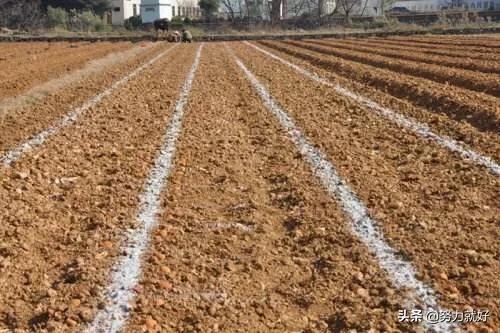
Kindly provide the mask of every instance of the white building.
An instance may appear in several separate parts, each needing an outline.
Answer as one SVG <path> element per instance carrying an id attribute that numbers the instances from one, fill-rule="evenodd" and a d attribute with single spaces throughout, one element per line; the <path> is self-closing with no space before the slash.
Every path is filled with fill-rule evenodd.
<path id="1" fill-rule="evenodd" d="M 428 12 L 437 11 L 445 9 L 462 9 L 472 11 L 479 11 L 496 10 L 500 9 L 500 0 L 401 0 L 395 2 L 391 7 L 403 7 L 413 12 Z"/>
<path id="2" fill-rule="evenodd" d="M 123 25 L 125 20 L 133 16 L 140 15 L 140 8 L 141 0 L 112 0 L 111 23 L 114 25 Z"/>
<path id="3" fill-rule="evenodd" d="M 496 10 L 500 10 L 500 0 L 463 0 L 460 7 L 471 11 L 479 11 Z"/>
<path id="4" fill-rule="evenodd" d="M 158 19 L 163 19 L 165 18 L 171 20 L 172 18 L 177 16 L 182 17 L 196 18 L 201 16 L 201 11 L 197 3 L 197 0 L 142 0 L 141 7 L 141 13 L 142 23 L 151 23 Z"/>
<path id="5" fill-rule="evenodd" d="M 450 8 L 451 6 L 451 0 L 400 0 L 402 1 L 397 1 L 391 6 L 392 8 L 396 7 L 400 7 L 405 8 L 412 12 L 430 12 L 439 11 L 443 9 Z"/>

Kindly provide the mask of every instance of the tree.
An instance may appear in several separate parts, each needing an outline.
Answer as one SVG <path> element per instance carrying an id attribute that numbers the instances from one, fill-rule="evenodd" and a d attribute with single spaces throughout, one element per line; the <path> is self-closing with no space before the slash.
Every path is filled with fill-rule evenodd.
<path id="1" fill-rule="evenodd" d="M 272 0 L 271 7 L 271 21 L 274 25 L 275 24 L 280 21 L 281 17 L 281 8 L 282 0 Z"/>
<path id="2" fill-rule="evenodd" d="M 229 14 L 231 21 L 234 21 L 235 17 L 235 11 L 236 3 L 232 0 L 221 0 L 221 2 L 222 4 Z M 241 3 L 240 6 L 241 8 Z"/>
<path id="3" fill-rule="evenodd" d="M 57 8 L 62 8 L 68 11 L 74 9 L 78 11 L 89 10 L 97 14 L 102 16 L 107 10 L 111 8 L 111 0 L 42 0 L 42 5 L 46 8 L 50 7 Z"/>
<path id="4" fill-rule="evenodd" d="M 219 5 L 219 0 L 199 0 L 198 4 L 202 11 L 205 18 L 209 18 L 213 16 L 214 13 L 218 11 Z"/>
<path id="5" fill-rule="evenodd" d="M 50 6 L 47 9 L 48 23 L 50 27 L 54 28 L 56 27 L 67 28 L 68 23 L 69 19 L 69 16 L 67 11 L 61 8 L 54 8 Z"/>
<path id="6" fill-rule="evenodd" d="M 381 13 L 379 13 L 383 16 L 385 16 L 385 14 L 386 10 L 391 8 L 392 6 L 397 0 L 381 0 L 381 9 L 380 7 Z"/>
<path id="7" fill-rule="evenodd" d="M 361 4 L 361 0 L 338 0 L 340 5 L 340 7 L 343 12 L 345 17 L 346 23 L 350 24 L 351 23 L 351 19 L 350 15 L 355 7 L 360 5 Z"/>
<path id="8" fill-rule="evenodd" d="M 124 21 L 124 25 L 127 30 L 134 30 L 139 28 L 142 24 L 142 19 L 140 15 L 136 15 L 138 16 L 133 16 L 129 18 Z"/>

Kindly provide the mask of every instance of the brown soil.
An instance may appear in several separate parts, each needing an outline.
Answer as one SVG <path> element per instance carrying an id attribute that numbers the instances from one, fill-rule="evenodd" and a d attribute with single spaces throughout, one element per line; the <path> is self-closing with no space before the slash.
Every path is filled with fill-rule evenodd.
<path id="1" fill-rule="evenodd" d="M 464 58 L 460 58 L 444 56 L 443 55 L 435 56 L 423 53 L 416 50 L 403 50 L 405 49 L 394 50 L 388 49 L 386 45 L 365 45 L 361 42 L 343 41 L 308 40 L 318 45 L 334 47 L 336 49 L 342 49 L 363 52 L 369 54 L 374 54 L 387 57 L 391 57 L 397 59 L 401 59 L 441 66 L 482 72 L 492 74 L 488 76 L 492 79 L 498 79 L 498 76 L 491 73 L 500 74 L 500 64 L 496 61 L 481 61 Z"/>
<path id="2" fill-rule="evenodd" d="M 0 44 L 0 50 L 1 54 L 0 59 L 1 63 L 5 65 L 20 65 L 29 61 L 41 60 L 46 57 L 67 53 L 74 51 L 75 45 L 68 43 L 55 43 L 43 42 L 23 43 L 9 42 Z M 86 45 L 89 43 L 82 43 L 80 45 Z"/>
<path id="3" fill-rule="evenodd" d="M 162 211 L 143 260 L 142 274 L 125 332 L 297 332 L 312 333 L 351 332 L 423 332 L 423 327 L 397 322 L 398 310 L 406 307 L 407 291 L 396 289 L 369 249 L 356 238 L 338 202 L 328 195 L 274 117 L 269 112 L 222 43 L 206 44 L 186 107 L 182 132 L 170 177 L 161 197 Z M 81 332 L 105 305 L 103 296 L 113 266 L 122 255 L 126 232 L 136 227 L 139 199 L 162 142 L 174 105 L 194 59 L 196 45 L 181 45 L 89 110 L 75 124 L 63 129 L 10 167 L 0 167 L 0 332 Z M 314 145 L 323 152 L 364 204 L 397 254 L 414 265 L 418 278 L 434 290 L 441 306 L 449 310 L 488 309 L 491 315 L 488 322 L 464 326 L 469 332 L 494 333 L 500 325 L 500 262 L 499 177 L 337 94 L 331 87 L 320 85 L 242 42 L 227 44 L 267 88 Z M 456 139 L 471 148 L 500 161 L 500 98 L 304 49 L 308 43 L 259 42 L 259 46 L 396 111 L 428 124 L 433 131 Z M 0 153 L 22 142 L 151 58 L 171 46 L 158 43 L 132 58 L 65 86 L 33 104 L 9 110 L 0 126 Z M 58 65 L 35 64 L 44 72 L 59 72 Z M 427 43 L 446 43 L 438 38 L 414 37 Z M 23 47 L 12 43 L 12 54 L 23 56 Z M 49 52 L 42 43 L 33 47 L 34 52 Z M 89 59 L 99 58 L 97 53 L 84 52 Z M 486 44 L 486 38 L 467 43 Z M 57 44 L 52 57 L 60 59 Z M 441 49 L 449 44 L 429 44 Z"/>
<path id="4" fill-rule="evenodd" d="M 499 55 L 483 52 L 476 52 L 468 50 L 464 53 L 462 49 L 450 48 L 434 45 L 429 45 L 400 41 L 396 41 L 385 39 L 365 38 L 367 39 L 345 39 L 346 43 L 366 44 L 368 46 L 382 46 L 389 49 L 415 51 L 428 54 L 457 57 L 461 59 L 471 59 L 495 61 Z"/>
<path id="5" fill-rule="evenodd" d="M 12 168 L 0 170 L 0 210 L 3 214 L 0 229 L 0 328 L 41 330 L 45 329 L 66 332 L 80 331 L 80 325 L 91 319 L 98 305 L 97 297 L 107 281 L 109 266 L 115 259 L 125 230 L 133 226 L 137 212 L 137 201 L 164 134 L 165 127 L 189 66 L 189 59 L 194 59 L 194 46 L 181 46 L 106 99 L 71 127 L 65 129 L 55 136 L 40 149 L 27 155 Z"/>
<path id="6" fill-rule="evenodd" d="M 482 131 L 498 132 L 500 127 L 500 111 L 497 98 L 487 95 L 464 90 L 453 86 L 440 84 L 432 81 L 407 75 L 400 73 L 396 75 L 394 72 L 372 66 L 357 63 L 322 54 L 281 42 L 266 42 L 262 41 L 261 44 L 294 56 L 318 66 L 354 80 L 360 83 L 367 84 L 380 90 L 387 92 L 396 97 L 406 99 L 418 106 L 423 107 L 431 111 L 443 113 L 458 121 L 465 121 Z"/>
<path id="7" fill-rule="evenodd" d="M 125 62 L 154 46 L 154 43 L 145 43 L 123 51 L 111 53 L 104 57 L 89 61 L 84 67 L 60 76 L 33 87 L 29 90 L 17 96 L 5 99 L 0 101 L 0 119 L 2 119 L 9 110 L 22 107 L 31 104 L 33 104 L 40 101 L 48 95 L 73 84 L 83 79 L 92 75 L 103 75 L 106 69 Z"/>
<path id="8" fill-rule="evenodd" d="M 314 42 L 300 42 L 290 41 L 289 44 L 305 48 L 317 52 L 342 58 L 348 60 L 381 68 L 388 69 L 395 72 L 427 79 L 448 85 L 453 85 L 467 89 L 492 95 L 498 97 L 500 96 L 500 76 L 477 72 L 446 67 L 441 65 L 427 64 L 424 65 L 420 62 L 404 60 L 399 60 L 399 57 L 389 57 L 376 55 L 375 53 L 367 53 L 363 51 L 346 50 L 342 50 L 333 46 L 323 46 L 319 45 Z"/>
<path id="9" fill-rule="evenodd" d="M 495 133 L 480 131 L 466 122 L 456 121 L 444 114 L 432 112 L 424 108 L 418 107 L 407 101 L 395 97 L 381 90 L 372 87 L 361 82 L 357 82 L 345 77 L 338 75 L 333 71 L 316 66 L 309 62 L 272 48 L 266 49 L 271 52 L 275 53 L 280 57 L 310 71 L 318 74 L 334 83 L 338 83 L 354 92 L 359 93 L 375 101 L 380 105 L 391 109 L 398 113 L 403 114 L 423 123 L 428 125 L 434 132 L 444 136 L 448 136 L 479 152 L 492 157 L 496 160 L 500 160 L 500 137 Z M 264 45 L 259 45 L 259 47 L 267 48 Z"/>
<path id="10" fill-rule="evenodd" d="M 125 42 L 121 43 L 112 43 L 107 42 L 90 44 L 89 43 L 77 44 L 61 43 L 51 44 L 48 48 L 47 52 L 43 52 L 31 54 L 28 58 L 25 57 L 26 51 L 20 50 L 9 54 L 6 63 L 1 65 L 10 69 L 6 71 L 0 71 L 0 100 L 5 98 L 14 96 L 23 92 L 36 85 L 74 70 L 82 67 L 89 61 L 96 58 L 102 57 L 110 53 L 121 51 L 132 47 L 133 44 Z M 61 51 L 57 50 L 59 48 L 63 49 Z"/>
<path id="11" fill-rule="evenodd" d="M 415 43 L 423 44 L 436 45 L 442 45 L 448 47 L 454 47 L 461 48 L 465 50 L 474 50 L 482 52 L 500 53 L 500 44 L 490 40 L 481 40 L 481 38 L 477 41 L 469 41 L 462 39 L 458 38 L 451 40 L 439 37 L 438 38 L 418 37 L 408 37 L 394 36 L 387 39 L 406 42 L 407 41 Z"/>
<path id="12" fill-rule="evenodd" d="M 297 122 L 299 127 L 325 152 L 369 208 L 370 212 L 380 223 L 390 243 L 408 257 L 417 266 L 419 274 L 426 283 L 435 287 L 446 307 L 463 310 L 469 306 L 476 308 L 488 308 L 494 315 L 488 323 L 490 330 L 500 325 L 497 314 L 500 307 L 500 289 L 496 279 L 500 274 L 500 266 L 494 249 L 500 246 L 498 235 L 498 218 L 500 211 L 498 204 L 499 186 L 498 178 L 481 168 L 470 165 L 440 147 L 400 129 L 383 119 L 360 109 L 354 104 L 336 95 L 332 89 L 306 80 L 299 74 L 285 66 L 277 66 L 247 46 L 239 49 L 237 53 Z M 285 87 L 294 87 L 293 94 Z"/>
<path id="13" fill-rule="evenodd" d="M 164 195 L 164 213 L 160 218 L 161 225 L 152 237 L 151 248 L 145 259 L 144 274 L 128 332 L 156 331 L 161 332 L 321 332 L 353 329 L 365 332 L 371 328 L 377 331 L 401 330 L 412 331 L 395 322 L 400 300 L 368 252 L 352 235 L 339 206 L 317 184 L 307 165 L 301 160 L 294 147 L 272 118 L 223 47 L 212 43 L 206 46 L 195 84 L 188 104 L 182 139 L 179 144 L 175 168 Z"/>
<path id="14" fill-rule="evenodd" d="M 119 59 L 113 65 L 104 69 L 99 74 L 86 77 L 68 85 L 64 88 L 53 91 L 47 91 L 48 94 L 40 100 L 35 100 L 30 103 L 23 102 L 20 107 L 3 111 L 0 115 L 0 154 L 11 149 L 31 136 L 49 127 L 57 120 L 68 113 L 73 108 L 78 107 L 92 97 L 99 93 L 124 76 L 160 52 L 164 48 L 163 44 L 158 44 L 150 48 L 149 47 L 135 57 L 121 63 Z"/>

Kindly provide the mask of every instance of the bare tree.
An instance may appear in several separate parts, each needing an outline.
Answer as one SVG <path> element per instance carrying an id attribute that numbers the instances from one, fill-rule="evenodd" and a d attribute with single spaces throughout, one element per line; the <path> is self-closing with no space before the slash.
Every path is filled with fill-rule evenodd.
<path id="1" fill-rule="evenodd" d="M 341 9 L 344 14 L 345 19 L 347 23 L 351 24 L 351 19 L 350 15 L 352 14 L 353 10 L 356 6 L 360 6 L 361 2 L 361 0 L 338 0 L 338 2 L 340 6 L 339 8 Z"/>
<path id="2" fill-rule="evenodd" d="M 235 17 L 235 10 L 236 4 L 234 1 L 230 0 L 220 0 L 222 4 L 229 14 L 231 21 L 234 21 Z M 240 9 L 241 7 L 241 1 L 240 3 Z"/>
<path id="3" fill-rule="evenodd" d="M 272 0 L 271 9 L 271 22 L 274 24 L 280 21 L 281 17 L 281 12 L 280 14 L 281 8 L 282 0 Z"/>
<path id="4" fill-rule="evenodd" d="M 365 11 L 367 7 L 368 3 L 369 0 L 364 0 L 364 2 L 364 4 L 362 10 L 360 14 L 360 16 L 364 16 Z M 360 0 L 362 1 L 363 1 L 363 0 Z"/>
<path id="5" fill-rule="evenodd" d="M 300 15 L 300 14 L 304 12 L 306 5 L 309 9 L 309 0 L 301 0 L 297 1 L 293 1 L 291 6 L 289 1 L 287 8 L 287 12 L 283 14 L 290 15 L 290 13 L 292 17 L 296 17 Z"/>
<path id="6" fill-rule="evenodd" d="M 385 16 L 385 12 L 387 8 L 388 9 L 398 0 L 380 0 L 380 6 L 381 13 L 379 13 L 383 16 Z"/>

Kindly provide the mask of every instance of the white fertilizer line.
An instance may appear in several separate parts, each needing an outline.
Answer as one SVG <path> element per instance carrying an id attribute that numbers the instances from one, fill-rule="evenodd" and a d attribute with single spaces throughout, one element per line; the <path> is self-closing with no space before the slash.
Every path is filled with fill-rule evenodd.
<path id="1" fill-rule="evenodd" d="M 210 229 L 217 230 L 236 229 L 246 233 L 250 233 L 254 231 L 254 226 L 249 226 L 241 223 L 235 222 L 214 222 L 216 223 L 212 223 L 208 226 Z"/>
<path id="2" fill-rule="evenodd" d="M 403 115 L 380 105 L 374 101 L 364 96 L 360 95 L 341 86 L 333 83 L 315 73 L 311 72 L 292 63 L 268 51 L 248 42 L 243 42 L 246 44 L 274 59 L 292 68 L 298 72 L 314 81 L 332 88 L 338 93 L 354 100 L 377 114 L 386 118 L 400 126 L 410 130 L 422 137 L 428 139 L 453 152 L 460 154 L 463 158 L 476 164 L 481 165 L 487 168 L 495 175 L 500 175 L 500 165 L 491 158 L 480 154 L 472 150 L 465 147 L 455 140 L 446 136 L 441 136 L 435 133 L 425 124 L 421 123 L 414 119 Z"/>
<path id="3" fill-rule="evenodd" d="M 141 271 L 141 257 L 148 245 L 150 233 L 157 223 L 156 218 L 160 211 L 160 196 L 173 164 L 177 140 L 181 132 L 184 110 L 200 60 L 202 45 L 197 50 L 194 62 L 187 76 L 174 109 L 173 115 L 166 132 L 161 150 L 150 173 L 146 183 L 146 187 L 140 198 L 140 208 L 137 218 L 139 225 L 137 229 L 129 230 L 127 237 L 127 243 L 123 251 L 128 254 L 120 260 L 113 269 L 112 280 L 106 291 L 105 297 L 108 303 L 106 307 L 97 314 L 91 325 L 85 331 L 90 333 L 99 332 L 120 332 L 126 321 L 130 311 L 129 304 L 134 298 L 134 287 L 138 284 Z"/>
<path id="4" fill-rule="evenodd" d="M 104 98 L 112 94 L 115 90 L 123 85 L 153 64 L 166 54 L 179 45 L 175 45 L 155 57 L 128 74 L 119 80 L 115 82 L 108 88 L 102 92 L 88 100 L 82 105 L 73 109 L 65 116 L 50 127 L 34 136 L 11 150 L 0 156 L 0 162 L 5 166 L 9 166 L 14 162 L 21 158 L 23 154 L 41 145 L 51 136 L 55 134 L 63 128 L 72 124 L 83 114 L 91 108 L 96 105 Z"/>
<path id="5" fill-rule="evenodd" d="M 344 213 L 349 216 L 354 234 L 373 252 L 382 268 L 387 272 L 389 277 L 397 288 L 408 288 L 410 295 L 406 300 L 410 305 L 415 306 L 421 301 L 424 313 L 433 310 L 440 310 L 433 290 L 418 279 L 411 263 L 398 258 L 396 251 L 386 242 L 382 233 L 377 226 L 377 222 L 370 217 L 366 207 L 338 174 L 333 165 L 329 162 L 324 154 L 313 146 L 308 139 L 296 125 L 294 121 L 270 94 L 267 90 L 233 53 L 237 63 L 260 96 L 267 109 L 275 116 L 305 159 L 311 166 L 314 173 L 319 179 L 330 195 L 340 200 Z M 453 332 L 455 327 L 446 322 L 437 324 L 425 323 L 437 332 Z"/>

